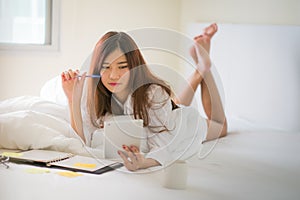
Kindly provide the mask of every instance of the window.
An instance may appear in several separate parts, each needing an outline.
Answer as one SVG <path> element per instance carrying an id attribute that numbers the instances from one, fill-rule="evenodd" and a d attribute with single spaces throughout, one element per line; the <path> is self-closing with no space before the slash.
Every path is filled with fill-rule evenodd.
<path id="1" fill-rule="evenodd" d="M 0 0 L 0 50 L 36 50 L 49 49 L 58 50 L 58 32 L 59 8 L 58 4 L 59 0 Z"/>

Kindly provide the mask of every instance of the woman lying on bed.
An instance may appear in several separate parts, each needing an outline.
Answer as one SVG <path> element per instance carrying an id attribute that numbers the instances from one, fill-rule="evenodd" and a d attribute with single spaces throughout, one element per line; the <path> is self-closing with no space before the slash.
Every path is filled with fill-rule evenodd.
<path id="1" fill-rule="evenodd" d="M 86 142 L 84 127 L 89 124 L 97 128 L 103 128 L 103 122 L 111 115 L 131 115 L 137 119 L 142 119 L 147 132 L 147 147 L 144 151 L 148 154 L 140 153 L 140 149 L 135 146 L 129 146 L 123 145 L 124 151 L 117 151 L 123 160 L 126 168 L 133 171 L 154 166 L 165 165 L 177 159 L 185 159 L 196 153 L 199 149 L 199 145 L 205 140 L 211 140 L 226 135 L 227 127 L 226 119 L 218 91 L 210 70 L 211 64 L 208 54 L 210 47 L 210 41 L 217 30 L 217 25 L 213 24 L 204 29 L 203 34 L 195 37 L 195 44 L 191 49 L 190 53 L 196 64 L 197 68 L 190 79 L 190 87 L 185 90 L 178 97 L 172 97 L 172 92 L 169 86 L 151 73 L 141 53 L 136 44 L 130 36 L 123 32 L 108 32 L 99 40 L 94 49 L 89 75 L 100 75 L 101 78 L 88 78 L 87 109 L 89 123 L 84 124 L 81 109 L 81 104 L 84 82 L 87 77 L 85 72 L 80 78 L 78 71 L 69 70 L 61 74 L 63 88 L 69 103 L 71 122 L 72 127 L 81 138 Z M 203 106 L 208 119 L 202 118 L 195 109 L 189 106 L 199 84 L 201 86 Z"/>

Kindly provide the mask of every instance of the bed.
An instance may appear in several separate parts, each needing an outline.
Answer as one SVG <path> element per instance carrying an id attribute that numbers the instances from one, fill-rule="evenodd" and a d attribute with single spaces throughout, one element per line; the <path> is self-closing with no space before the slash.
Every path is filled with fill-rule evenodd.
<path id="1" fill-rule="evenodd" d="M 215 39 L 220 46 L 215 45 L 213 54 L 215 63 L 218 68 L 223 82 L 226 98 L 229 130 L 226 137 L 204 143 L 198 154 L 188 160 L 188 173 L 187 188 L 183 190 L 171 190 L 162 186 L 162 180 L 164 176 L 164 170 L 155 168 L 137 173 L 131 173 L 123 168 L 100 175 L 84 174 L 73 178 L 57 175 L 58 169 L 50 169 L 45 173 L 28 173 L 28 169 L 37 168 L 29 165 L 9 163 L 8 170 L 0 164 L 0 199 L 6 200 L 15 199 L 111 199 L 203 199 L 211 200 L 232 199 L 299 199 L 300 195 L 300 158 L 298 154 L 300 150 L 299 103 L 300 98 L 299 89 L 299 60 L 294 52 L 299 52 L 299 27 L 265 26 L 223 24 L 219 26 L 220 32 L 219 36 Z M 65 100 L 60 94 L 57 78 L 46 83 L 41 92 L 42 97 L 59 104 L 65 104 Z M 253 42 L 268 43 L 260 47 L 258 55 L 272 50 L 276 56 L 253 57 Z M 188 33 L 194 34 L 196 27 L 203 26 L 202 24 L 194 24 L 189 27 Z M 67 121 L 66 109 L 55 115 Z M 73 143 L 81 154 L 80 143 L 74 144 L 74 139 L 67 140 L 67 144 Z M 242 61 L 249 52 L 253 59 L 246 61 Z M 288 40 L 279 40 L 283 34 L 289 34 Z M 281 92 L 271 93 L 271 88 L 275 87 Z M 274 44 L 285 45 L 284 48 L 274 48 Z M 261 37 L 253 38 L 253 33 L 259 32 Z M 235 63 L 228 59 L 233 55 L 237 59 Z M 282 69 L 283 60 L 289 66 Z M 23 100 L 30 97 L 21 97 L 15 101 Z M 257 76 L 257 70 L 264 68 Z M 283 83 L 290 87 L 282 88 Z M 251 81 L 255 75 L 255 82 Z M 262 98 L 255 98 L 256 94 Z M 61 144 L 60 148 L 67 148 Z M 232 47 L 230 52 L 227 47 Z M 288 98 L 290 103 L 285 103 Z M 278 79 L 278 75 L 284 75 Z M 272 38 L 268 36 L 272 33 Z M 244 53 L 239 55 L 239 51 Z M 232 38 L 233 33 L 236 37 Z"/>
<path id="2" fill-rule="evenodd" d="M 25 173 L 27 169 L 33 166 L 15 164 L 11 163 L 9 169 L 0 168 L 0 196 L 2 200 L 17 199 L 86 199 L 98 199 L 96 198 L 106 199 L 209 199 L 299 199 L 300 193 L 299 189 L 300 181 L 300 157 L 298 157 L 300 137 L 299 132 L 291 132 L 285 133 L 269 130 L 256 130 L 237 120 L 232 120 L 229 135 L 216 141 L 205 142 L 200 158 L 196 156 L 192 158 L 188 161 L 188 178 L 186 190 L 173 190 L 162 187 L 162 182 L 163 170 L 139 174 L 126 173 L 124 169 L 110 172 L 100 175 L 95 175 L 85 174 L 82 176 L 71 178 L 59 176 L 56 169 L 51 169 L 50 173 L 36 174 Z"/>

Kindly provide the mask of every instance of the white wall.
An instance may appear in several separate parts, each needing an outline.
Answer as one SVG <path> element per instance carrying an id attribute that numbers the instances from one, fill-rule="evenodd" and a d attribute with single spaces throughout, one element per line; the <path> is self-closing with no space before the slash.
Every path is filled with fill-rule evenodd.
<path id="1" fill-rule="evenodd" d="M 178 30 L 179 26 L 180 0 L 153 0 L 149 1 L 145 0 L 128 0 L 124 1 L 120 0 L 61 0 L 61 10 L 60 51 L 56 52 L 15 52 L 11 51 L 5 52 L 0 52 L 0 100 L 15 96 L 26 95 L 39 95 L 40 89 L 45 82 L 51 78 L 70 68 L 80 68 L 82 64 L 89 55 L 93 49 L 94 45 L 103 34 L 109 30 L 122 30 L 126 31 L 144 27 L 161 27 Z M 157 61 L 171 65 L 175 65 L 171 59 L 160 56 L 153 57 L 153 62 Z"/>
<path id="2" fill-rule="evenodd" d="M 181 6 L 181 27 L 183 32 L 187 24 L 197 22 L 206 22 L 229 23 L 255 24 L 282 25 L 300 25 L 300 0 L 183 0 Z"/>

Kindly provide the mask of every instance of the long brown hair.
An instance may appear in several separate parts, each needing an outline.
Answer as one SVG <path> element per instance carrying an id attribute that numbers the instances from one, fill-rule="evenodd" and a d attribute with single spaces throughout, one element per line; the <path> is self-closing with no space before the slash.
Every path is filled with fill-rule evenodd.
<path id="1" fill-rule="evenodd" d="M 117 49 L 121 50 L 125 55 L 130 73 L 129 87 L 132 91 L 133 107 L 133 114 L 135 119 L 143 119 L 145 127 L 149 124 L 149 118 L 147 110 L 151 105 L 151 103 L 147 94 L 148 89 L 151 84 L 156 84 L 161 86 L 166 91 L 168 95 L 171 95 L 171 89 L 165 82 L 153 75 L 147 66 L 145 61 L 138 47 L 132 38 L 127 34 L 123 32 L 115 32 L 111 31 L 102 36 L 100 40 L 97 43 L 94 50 L 89 71 L 90 74 L 100 74 L 103 62 L 107 56 Z M 93 125 L 100 127 L 96 120 L 103 118 L 106 113 L 113 113 L 112 104 L 112 94 L 103 84 L 101 80 L 97 79 L 88 79 L 88 89 L 87 104 L 88 112 L 91 118 Z M 173 107 L 177 106 L 172 102 Z"/>

